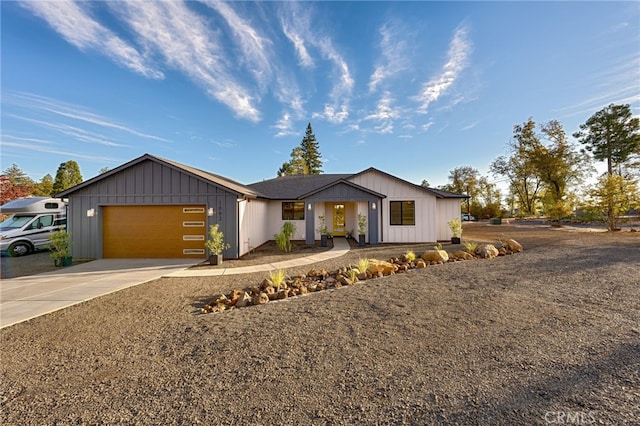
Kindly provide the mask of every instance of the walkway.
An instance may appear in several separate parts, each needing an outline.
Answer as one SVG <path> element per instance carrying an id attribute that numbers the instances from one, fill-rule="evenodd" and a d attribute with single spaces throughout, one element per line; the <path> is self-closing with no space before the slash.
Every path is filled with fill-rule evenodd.
<path id="1" fill-rule="evenodd" d="M 173 272 L 163 276 L 170 277 L 191 277 L 214 276 L 230 275 L 272 271 L 279 269 L 284 269 L 308 265 L 345 255 L 351 249 L 348 241 L 344 238 L 333 238 L 333 246 L 330 250 L 305 257 L 298 258 L 285 261 L 243 267 L 210 269 L 186 269 Z"/>
<path id="2" fill-rule="evenodd" d="M 333 239 L 334 247 L 327 251 L 306 257 L 268 264 L 234 268 L 218 269 L 186 269 L 194 264 L 194 259 L 100 259 L 57 270 L 53 272 L 0 280 L 0 328 L 6 327 L 117 291 L 163 277 L 215 276 L 266 271 L 306 265 L 341 256 L 348 252 L 351 247 L 344 238 Z"/>

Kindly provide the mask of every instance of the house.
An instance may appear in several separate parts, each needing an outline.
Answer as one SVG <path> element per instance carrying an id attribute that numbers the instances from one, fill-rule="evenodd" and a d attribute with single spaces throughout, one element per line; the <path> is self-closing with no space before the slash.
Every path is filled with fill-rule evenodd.
<path id="1" fill-rule="evenodd" d="M 460 217 L 462 195 L 420 186 L 373 168 L 354 174 L 325 174 L 281 177 L 245 185 L 215 174 L 151 155 L 146 154 L 64 191 L 56 196 L 68 199 L 67 228 L 72 237 L 72 255 L 77 258 L 206 258 L 204 245 L 210 225 L 218 223 L 230 248 L 224 252 L 225 258 L 237 258 L 274 237 L 287 220 L 296 225 L 295 239 L 305 240 L 309 245 L 319 238 L 319 216 L 323 216 L 330 233 L 335 237 L 358 233 L 358 214 L 367 217 L 366 239 L 369 244 L 434 242 L 452 237 L 447 221 Z"/>

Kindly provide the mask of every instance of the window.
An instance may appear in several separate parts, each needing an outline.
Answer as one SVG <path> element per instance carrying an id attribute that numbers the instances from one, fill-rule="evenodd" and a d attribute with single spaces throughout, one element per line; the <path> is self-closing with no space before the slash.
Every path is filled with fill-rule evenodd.
<path id="1" fill-rule="evenodd" d="M 415 201 L 390 201 L 390 225 L 415 225 Z"/>
<path id="2" fill-rule="evenodd" d="M 282 220 L 305 220 L 305 213 L 304 209 L 305 205 L 304 202 L 282 202 Z"/>

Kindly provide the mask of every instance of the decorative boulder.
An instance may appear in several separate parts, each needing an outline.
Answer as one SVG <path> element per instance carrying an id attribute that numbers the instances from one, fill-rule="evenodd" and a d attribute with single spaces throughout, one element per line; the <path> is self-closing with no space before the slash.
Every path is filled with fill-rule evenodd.
<path id="1" fill-rule="evenodd" d="M 509 250 L 515 253 L 521 252 L 523 249 L 522 245 L 516 241 L 512 239 L 508 239 L 502 242 L 502 244 Z"/>
<path id="2" fill-rule="evenodd" d="M 476 249 L 476 253 L 479 257 L 487 259 L 495 258 L 499 255 L 499 251 L 498 250 L 494 245 L 490 244 L 486 244 L 481 246 Z"/>
<path id="3" fill-rule="evenodd" d="M 369 263 L 368 270 L 372 275 L 378 275 L 382 272 L 382 275 L 389 275 L 394 274 L 396 270 L 396 266 L 390 262 L 382 261 L 374 259 L 369 259 Z"/>
<path id="4" fill-rule="evenodd" d="M 427 262 L 447 262 L 449 259 L 448 253 L 444 250 L 439 250 L 436 249 L 432 250 L 428 250 L 423 253 L 421 257 Z"/>
<path id="5" fill-rule="evenodd" d="M 417 261 L 416 259 L 416 268 L 422 269 L 427 267 L 427 263 L 422 259 L 418 259 Z"/>
<path id="6" fill-rule="evenodd" d="M 470 260 L 474 258 L 471 254 L 465 251 L 459 250 L 454 253 L 453 252 L 453 257 L 460 259 L 466 260 Z"/>
<path id="7" fill-rule="evenodd" d="M 244 292 L 242 296 L 241 296 L 234 305 L 238 308 L 249 306 L 251 305 L 251 298 L 247 292 Z"/>

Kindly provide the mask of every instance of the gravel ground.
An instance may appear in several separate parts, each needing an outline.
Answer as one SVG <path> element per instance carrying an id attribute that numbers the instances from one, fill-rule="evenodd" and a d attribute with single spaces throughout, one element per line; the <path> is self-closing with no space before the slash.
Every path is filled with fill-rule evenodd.
<path id="1" fill-rule="evenodd" d="M 115 293 L 1 330 L 0 400 L 2 425 L 50 424 L 508 424 L 638 424 L 640 404 L 640 232 L 599 233 L 567 228 L 554 229 L 544 226 L 489 226 L 465 224 L 463 240 L 490 241 L 511 237 L 524 244 L 525 252 L 490 260 L 476 260 L 439 265 L 332 290 L 219 314 L 194 314 L 215 293 L 259 283 L 266 274 L 197 278 L 164 278 Z M 401 254 L 408 248 L 418 252 L 431 247 L 415 245 L 355 249 L 345 256 L 322 264 L 327 270 L 344 266 L 362 257 L 383 258 Z M 305 268 L 288 271 L 290 275 L 306 272 Z"/>

